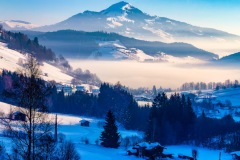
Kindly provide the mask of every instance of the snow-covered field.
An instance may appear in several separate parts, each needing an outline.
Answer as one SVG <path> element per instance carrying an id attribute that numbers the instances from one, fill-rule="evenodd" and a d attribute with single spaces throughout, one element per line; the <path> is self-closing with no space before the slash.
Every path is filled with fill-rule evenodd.
<path id="1" fill-rule="evenodd" d="M 115 149 L 105 148 L 101 146 L 95 142 L 99 137 L 102 130 L 102 125 L 105 119 L 99 119 L 88 117 L 58 114 L 58 120 L 59 124 L 58 129 L 58 133 L 63 133 L 66 137 L 66 139 L 71 140 L 76 146 L 76 148 L 80 155 L 82 160 L 142 160 L 142 158 L 138 158 L 134 156 L 127 156 L 126 148 L 122 147 L 118 148 L 120 149 Z M 166 146 L 167 149 L 163 152 L 168 153 L 173 153 L 176 158 L 178 154 L 183 154 L 191 156 L 192 152 L 192 149 L 197 149 L 198 153 L 198 160 L 213 160 L 219 158 L 219 154 L 221 151 L 221 160 L 231 160 L 231 155 L 219 150 L 213 150 L 205 148 L 197 147 L 186 145 L 177 145 L 175 146 Z M 125 129 L 119 126 L 119 131 L 122 137 L 130 136 L 134 136 L 143 137 L 143 132 L 125 130 Z M 11 140 L 5 137 L 0 137 L 0 141 L 4 143 L 7 151 L 11 151 Z M 9 113 L 10 109 L 10 105 L 5 103 L 0 102 L 0 111 L 5 113 L 5 114 Z M 80 126 L 79 121 L 83 119 L 90 121 L 90 127 L 86 127 Z M 89 140 L 89 144 L 85 144 L 83 140 L 87 138 Z M 55 114 L 50 114 L 50 118 L 54 120 Z M 11 106 L 12 108 L 16 108 L 15 106 Z"/>
<path id="2" fill-rule="evenodd" d="M 175 153 L 175 158 L 178 154 L 182 154 L 190 156 L 192 155 L 192 149 L 196 149 L 198 151 L 198 155 L 197 160 L 230 160 L 232 159 L 232 156 L 230 154 L 226 153 L 223 151 L 217 150 L 213 150 L 205 148 L 192 146 L 186 145 L 177 145 L 173 146 L 167 146 L 166 152 L 169 153 Z M 221 151 L 221 158 L 219 158 L 219 155 Z"/>
<path id="3" fill-rule="evenodd" d="M 7 48 L 7 44 L 3 43 L 0 42 L 0 70 L 5 69 L 11 71 L 16 71 L 19 69 L 21 69 L 21 62 L 25 61 L 26 60 L 26 56 L 14 50 Z M 40 66 L 41 69 L 43 74 L 42 77 L 45 80 L 54 80 L 57 82 L 61 82 L 69 85 L 73 77 L 70 76 L 64 73 L 58 68 L 52 65 L 45 62 L 42 63 L 44 64 Z"/>
<path id="4" fill-rule="evenodd" d="M 104 119 L 99 119 L 88 117 L 58 114 L 58 133 L 64 134 L 66 139 L 71 141 L 75 144 L 77 149 L 81 156 L 81 160 L 97 160 L 95 159 L 102 160 L 119 160 L 124 159 L 129 160 L 133 160 L 138 159 L 135 157 L 127 156 L 127 152 L 124 148 L 116 149 L 108 149 L 96 144 L 95 140 L 99 140 L 100 135 L 103 129 Z M 134 136 L 141 138 L 143 137 L 143 132 L 125 130 L 124 128 L 120 127 L 118 128 L 122 138 L 129 136 L 129 137 Z M 11 106 L 8 104 L 0 102 L 0 112 L 8 114 L 11 109 L 13 110 L 18 108 L 15 106 Z M 0 140 L 6 145 L 6 150 L 11 152 L 11 140 L 5 137 L 0 136 Z M 90 121 L 90 127 L 86 127 L 80 126 L 79 121 L 83 119 Z M 54 121 L 55 114 L 49 114 L 49 118 Z M 85 138 L 89 140 L 89 144 L 85 144 L 84 142 Z M 3 128 L 1 125 L 0 130 L 1 133 Z"/>

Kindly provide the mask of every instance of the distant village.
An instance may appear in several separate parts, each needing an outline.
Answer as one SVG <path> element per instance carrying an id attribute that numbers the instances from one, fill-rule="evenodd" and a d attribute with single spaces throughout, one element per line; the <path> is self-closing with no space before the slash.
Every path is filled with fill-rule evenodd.
<path id="1" fill-rule="evenodd" d="M 59 92 L 63 91 L 65 96 L 70 95 L 71 95 L 76 92 L 79 91 L 84 92 L 90 94 L 92 94 L 98 96 L 98 95 L 100 92 L 99 87 L 92 85 L 87 84 L 77 85 L 72 85 L 62 84 L 58 84 L 56 85 L 57 89 L 57 92 Z"/>

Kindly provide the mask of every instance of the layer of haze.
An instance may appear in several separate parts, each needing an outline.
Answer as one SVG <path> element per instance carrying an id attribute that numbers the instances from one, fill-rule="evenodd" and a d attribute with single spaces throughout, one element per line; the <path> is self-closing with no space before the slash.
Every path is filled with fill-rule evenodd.
<path id="1" fill-rule="evenodd" d="M 234 69 L 228 69 L 208 67 L 190 66 L 178 66 L 173 64 L 161 63 L 141 63 L 133 61 L 88 61 L 72 60 L 68 60 L 74 69 L 79 68 L 86 70 L 90 70 L 92 73 L 96 73 L 101 80 L 107 82 L 114 84 L 119 81 L 124 85 L 132 88 L 145 87 L 152 88 L 153 84 L 158 87 L 163 86 L 161 87 L 176 89 L 181 85 L 186 82 L 201 82 L 199 81 L 208 82 L 212 81 L 215 82 L 223 82 L 228 79 L 233 80 L 240 79 L 240 70 Z"/>

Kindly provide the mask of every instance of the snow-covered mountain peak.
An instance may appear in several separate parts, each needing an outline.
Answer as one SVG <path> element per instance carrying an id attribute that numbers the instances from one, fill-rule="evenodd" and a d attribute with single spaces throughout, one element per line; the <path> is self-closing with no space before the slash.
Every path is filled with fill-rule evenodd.
<path id="1" fill-rule="evenodd" d="M 143 14 L 144 13 L 130 4 L 126 2 L 122 1 L 121 2 L 111 5 L 110 7 L 106 9 L 101 11 L 102 14 L 107 15 L 115 15 L 127 13 L 135 14 L 139 14 L 139 13 Z"/>
<path id="2" fill-rule="evenodd" d="M 123 10 L 129 10 L 133 7 L 129 4 L 127 4 L 123 6 L 122 9 Z"/>
<path id="3" fill-rule="evenodd" d="M 127 9 L 131 9 L 132 7 L 130 4 L 124 1 L 120 1 L 122 2 L 119 2 L 115 4 L 111 5 L 111 6 L 104 10 L 102 11 L 115 11 L 117 10 L 120 11 L 118 10 L 122 11 Z"/>

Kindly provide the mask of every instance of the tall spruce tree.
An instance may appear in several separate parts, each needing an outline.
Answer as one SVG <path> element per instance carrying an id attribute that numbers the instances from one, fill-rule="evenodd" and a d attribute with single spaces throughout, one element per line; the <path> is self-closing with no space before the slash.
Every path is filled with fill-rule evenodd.
<path id="1" fill-rule="evenodd" d="M 101 134 L 100 138 L 101 144 L 102 146 L 110 148 L 118 148 L 120 144 L 119 140 L 120 136 L 119 132 L 118 134 L 118 129 L 115 123 L 115 118 L 112 112 L 113 111 L 108 111 L 105 122 L 104 130 Z"/>

